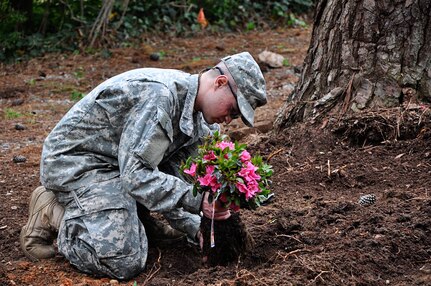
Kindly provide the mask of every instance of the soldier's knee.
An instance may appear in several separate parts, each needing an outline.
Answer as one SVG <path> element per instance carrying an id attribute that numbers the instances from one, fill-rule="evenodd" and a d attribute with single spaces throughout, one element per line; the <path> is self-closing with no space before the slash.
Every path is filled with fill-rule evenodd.
<path id="1" fill-rule="evenodd" d="M 107 260 L 103 262 L 110 270 L 107 274 L 112 277 L 121 280 L 129 280 L 139 275 L 144 270 L 145 266 L 145 259 L 135 257 L 131 259 L 131 257 L 121 259 L 115 258 Z"/>

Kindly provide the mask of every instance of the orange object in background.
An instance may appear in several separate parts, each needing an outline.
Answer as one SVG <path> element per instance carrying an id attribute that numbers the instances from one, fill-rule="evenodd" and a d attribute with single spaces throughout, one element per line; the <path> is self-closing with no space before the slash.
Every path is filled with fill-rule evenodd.
<path id="1" fill-rule="evenodd" d="M 200 27 L 205 28 L 208 24 L 208 22 L 205 17 L 203 9 L 204 8 L 200 8 L 197 19 L 197 22 L 202 26 Z"/>

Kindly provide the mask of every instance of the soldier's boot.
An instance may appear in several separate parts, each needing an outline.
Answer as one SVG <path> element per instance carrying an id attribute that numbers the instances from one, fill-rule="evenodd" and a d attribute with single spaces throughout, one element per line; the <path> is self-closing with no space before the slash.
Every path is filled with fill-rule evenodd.
<path id="1" fill-rule="evenodd" d="M 56 238 L 59 227 L 64 214 L 64 207 L 59 204 L 53 192 L 45 189 L 45 187 L 41 186 L 34 190 L 31 196 L 29 207 L 29 218 L 27 224 L 23 226 L 20 235 L 20 245 L 26 257 L 33 261 L 54 257 L 56 252 L 53 243 Z"/>
<path id="2" fill-rule="evenodd" d="M 151 216 L 149 210 L 142 205 L 137 203 L 138 216 L 140 220 L 144 226 L 148 241 L 150 245 L 156 245 L 161 246 L 165 245 L 165 246 L 173 244 L 186 239 L 186 234 L 174 229 L 168 225 L 158 220 Z"/>

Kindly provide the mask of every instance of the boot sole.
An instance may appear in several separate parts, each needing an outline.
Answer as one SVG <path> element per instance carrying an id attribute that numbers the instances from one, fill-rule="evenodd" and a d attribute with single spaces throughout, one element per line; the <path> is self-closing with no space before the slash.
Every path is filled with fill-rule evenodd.
<path id="1" fill-rule="evenodd" d="M 36 262 L 40 260 L 40 259 L 36 257 L 27 251 L 25 247 L 25 239 L 28 228 L 28 226 L 31 222 L 32 215 L 35 211 L 35 205 L 39 197 L 46 191 L 45 187 L 41 186 L 40 186 L 34 190 L 32 194 L 30 199 L 29 212 L 29 218 L 26 224 L 21 228 L 20 237 L 20 245 L 22 250 L 27 258 L 34 262 Z M 47 204 L 43 205 L 42 206 L 38 211 L 51 202 L 53 200 L 49 200 Z"/>

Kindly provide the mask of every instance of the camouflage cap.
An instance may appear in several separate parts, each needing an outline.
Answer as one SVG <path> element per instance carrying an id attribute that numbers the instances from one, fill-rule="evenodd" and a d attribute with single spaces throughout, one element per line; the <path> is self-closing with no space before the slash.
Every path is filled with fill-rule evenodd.
<path id="1" fill-rule="evenodd" d="M 244 123 L 248 126 L 253 127 L 254 121 L 254 109 L 267 103 L 266 92 L 266 84 L 262 73 L 258 65 L 249 52 L 243 52 L 226 57 L 221 60 L 226 66 L 229 72 L 235 81 L 237 88 L 236 94 L 238 106 L 242 115 L 241 117 Z"/>

